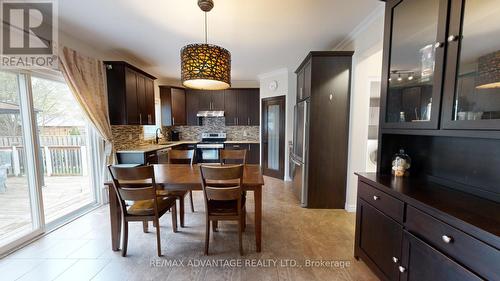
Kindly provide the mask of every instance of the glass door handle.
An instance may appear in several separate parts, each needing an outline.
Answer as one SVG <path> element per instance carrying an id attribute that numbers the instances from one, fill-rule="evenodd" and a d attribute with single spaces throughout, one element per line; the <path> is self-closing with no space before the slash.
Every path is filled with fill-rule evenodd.
<path id="1" fill-rule="evenodd" d="M 459 39 L 459 35 L 450 35 L 447 40 L 449 42 L 453 42 L 458 40 Z"/>

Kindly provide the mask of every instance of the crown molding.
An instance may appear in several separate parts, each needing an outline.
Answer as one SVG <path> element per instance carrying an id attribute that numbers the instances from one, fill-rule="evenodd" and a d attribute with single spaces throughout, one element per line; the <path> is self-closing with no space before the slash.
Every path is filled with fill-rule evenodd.
<path id="1" fill-rule="evenodd" d="M 359 24 L 339 43 L 332 49 L 335 50 L 342 50 L 345 48 L 356 38 L 369 26 L 377 19 L 382 16 L 383 17 L 384 16 L 385 8 L 385 3 L 381 2 L 379 6 L 375 9 Z"/>

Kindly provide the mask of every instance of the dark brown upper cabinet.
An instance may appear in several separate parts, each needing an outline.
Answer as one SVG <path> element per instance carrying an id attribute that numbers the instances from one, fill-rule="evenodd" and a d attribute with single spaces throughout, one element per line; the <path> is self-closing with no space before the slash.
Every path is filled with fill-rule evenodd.
<path id="1" fill-rule="evenodd" d="M 444 90 L 442 122 L 442 128 L 450 129 L 500 130 L 500 124 L 500 16 L 500 1 L 467 0 L 451 0 L 447 57 Z"/>
<path id="2" fill-rule="evenodd" d="M 108 103 L 110 122 L 113 125 L 154 125 L 156 121 L 155 116 L 154 81 L 157 78 L 125 62 L 119 61 L 105 61 L 106 69 L 108 96 Z"/>
<path id="3" fill-rule="evenodd" d="M 161 111 L 162 125 L 165 126 L 179 126 L 187 124 L 186 119 L 186 97 L 185 90 L 182 88 L 166 86 L 160 86 Z"/>
<path id="4" fill-rule="evenodd" d="M 224 110 L 224 91 L 197 90 L 189 90 L 196 94 L 198 98 L 198 110 L 201 111 L 220 111 Z"/>
<path id="5" fill-rule="evenodd" d="M 199 125 L 199 121 L 197 116 L 197 112 L 201 110 L 199 106 L 200 101 L 199 100 L 199 96 L 196 90 L 188 90 L 188 88 L 185 92 L 186 98 L 186 121 L 187 125 L 194 126 L 195 126 Z"/>
<path id="6" fill-rule="evenodd" d="M 448 4 L 448 0 L 389 0 L 386 5 L 382 83 L 381 123 L 383 128 L 437 129 L 439 125 L 439 113 L 441 98 L 443 76 Z"/>
<path id="7" fill-rule="evenodd" d="M 259 113 L 259 100 L 260 98 L 259 89 L 249 88 L 243 88 L 241 89 L 233 89 L 225 90 L 224 97 L 225 125 L 230 126 L 238 125 L 241 126 L 257 126 L 260 124 Z"/>
<path id="8" fill-rule="evenodd" d="M 311 96 L 311 61 L 308 61 L 297 73 L 297 102 L 299 102 Z"/>

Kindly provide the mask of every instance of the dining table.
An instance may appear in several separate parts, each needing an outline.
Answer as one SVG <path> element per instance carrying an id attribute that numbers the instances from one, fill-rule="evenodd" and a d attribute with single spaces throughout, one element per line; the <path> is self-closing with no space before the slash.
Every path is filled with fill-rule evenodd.
<path id="1" fill-rule="evenodd" d="M 174 191 L 175 190 L 202 190 L 200 170 L 200 164 L 191 165 L 187 164 L 154 164 L 154 177 L 157 188 Z M 243 173 L 242 186 L 243 190 L 253 192 L 254 194 L 254 213 L 256 251 L 261 253 L 262 229 L 262 188 L 264 184 L 264 180 L 262 170 L 260 165 L 255 165 L 245 164 Z M 121 230 L 122 223 L 121 218 L 121 210 L 116 192 L 113 186 L 113 181 L 105 182 L 108 188 L 110 214 L 112 250 L 117 252 L 120 248 Z"/>

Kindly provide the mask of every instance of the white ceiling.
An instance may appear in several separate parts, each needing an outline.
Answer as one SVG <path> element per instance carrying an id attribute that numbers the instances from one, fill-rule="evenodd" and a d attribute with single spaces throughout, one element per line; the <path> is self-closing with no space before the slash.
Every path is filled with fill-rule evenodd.
<path id="1" fill-rule="evenodd" d="M 294 70 L 309 50 L 329 50 L 341 41 L 377 7 L 384 4 L 375 0 L 215 0 L 215 8 L 208 14 L 209 32 L 209 43 L 220 45 L 228 49 L 232 55 L 232 80 L 257 80 L 257 75 L 284 67 Z M 195 0 L 61 0 L 59 4 L 59 29 L 105 51 L 117 52 L 139 63 L 142 68 L 161 78 L 180 79 L 180 64 L 179 51 L 183 45 L 204 41 L 203 21 L 204 17 Z"/>

